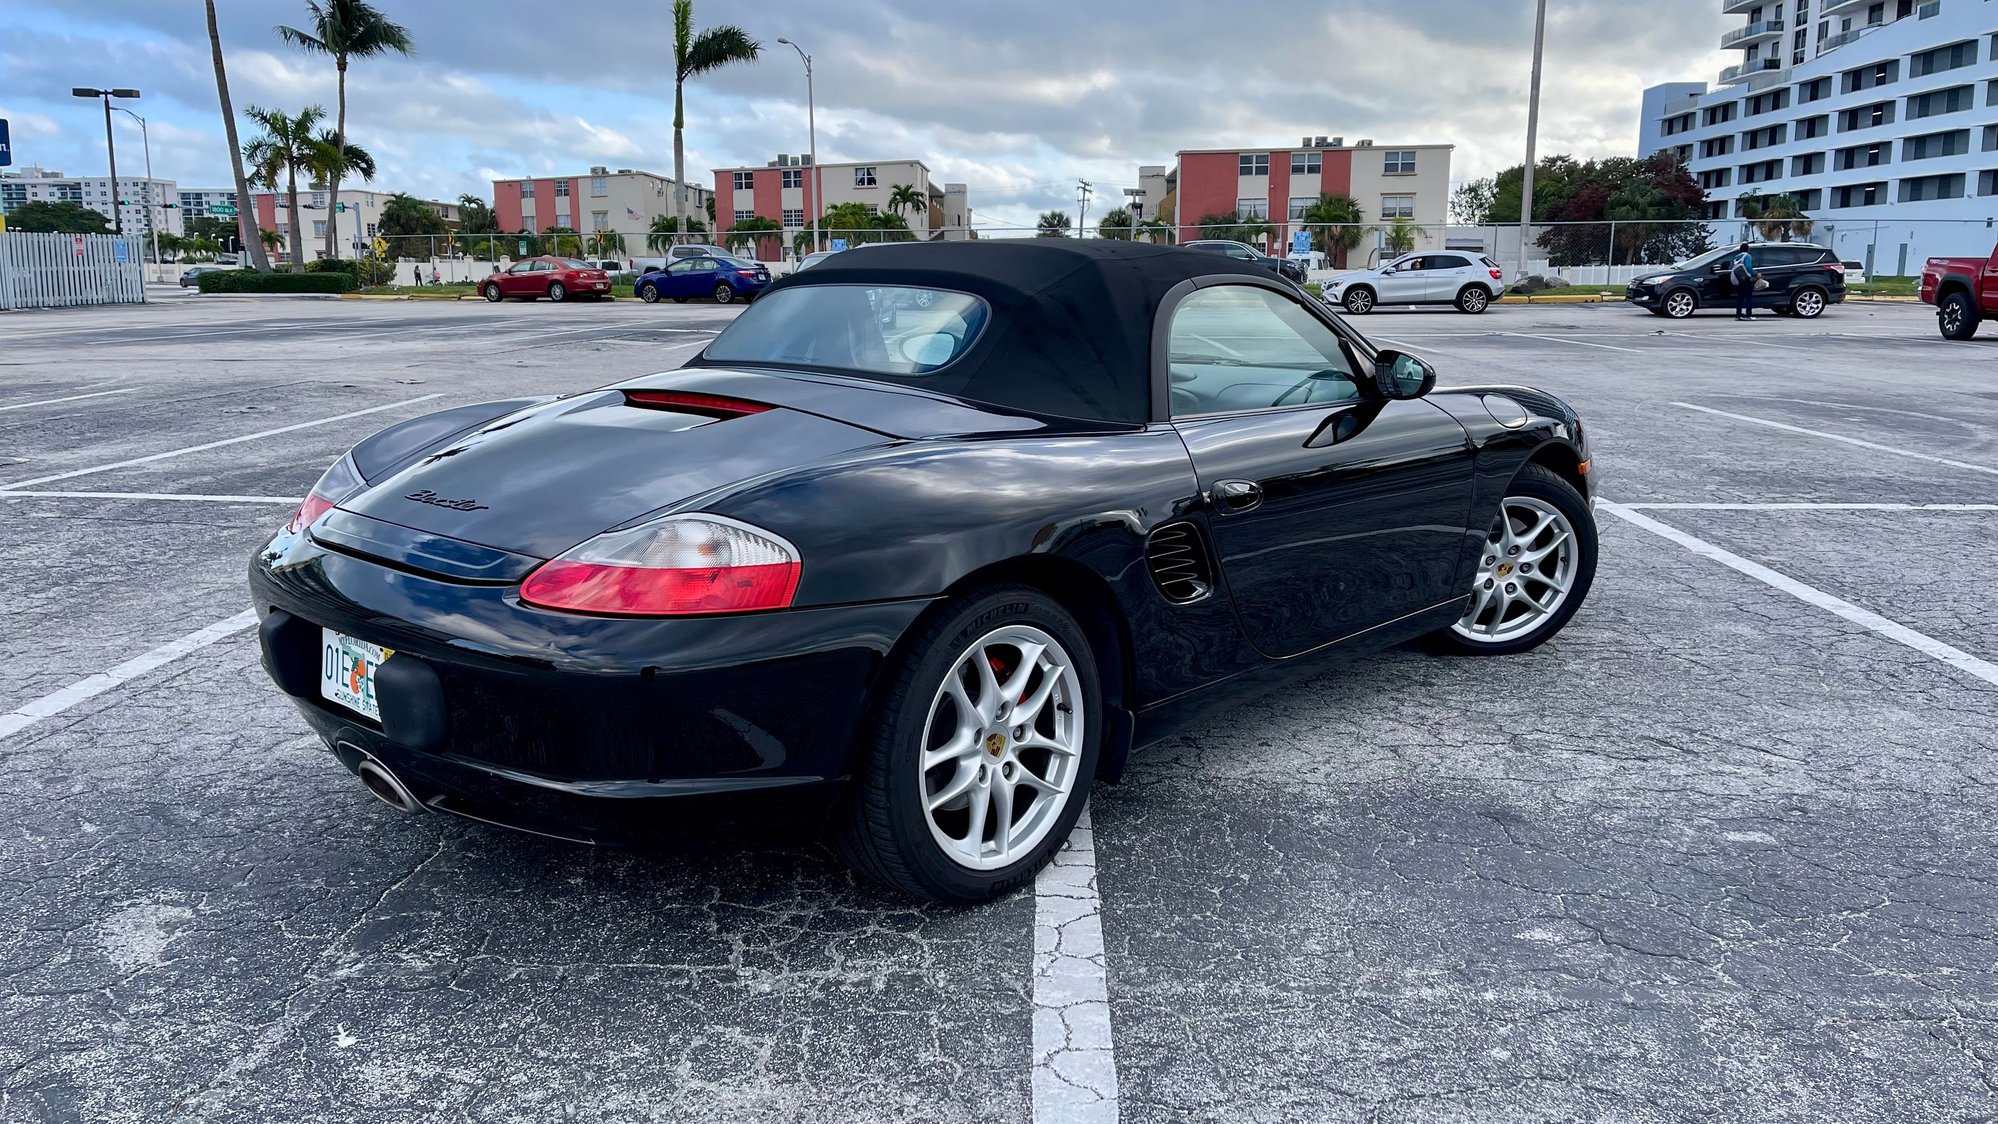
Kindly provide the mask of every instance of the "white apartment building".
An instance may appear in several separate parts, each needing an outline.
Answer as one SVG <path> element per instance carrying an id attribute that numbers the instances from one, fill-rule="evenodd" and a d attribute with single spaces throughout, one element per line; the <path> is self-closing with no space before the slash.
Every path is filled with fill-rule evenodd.
<path id="1" fill-rule="evenodd" d="M 1718 237 L 1738 237 L 1739 205 L 1743 194 L 1791 195 L 1815 224 L 1812 237 L 1883 275 L 1910 275 L 1928 255 L 1989 253 L 1998 209 L 1998 1 L 1978 0 L 1721 0 L 1722 11 L 1746 21 L 1722 37 L 1723 48 L 1744 50 L 1744 62 L 1722 71 L 1717 87 L 1674 97 L 1647 94 L 1646 142 L 1680 157 L 1706 191 Z"/>
<path id="2" fill-rule="evenodd" d="M 348 258 L 368 256 L 378 229 L 380 214 L 393 194 L 342 185 L 338 200 L 341 210 L 329 212 L 328 191 L 303 189 L 298 192 L 300 222 L 305 225 L 302 249 L 308 261 L 323 257 L 328 221 L 335 224 L 337 257 Z M 290 243 L 290 209 L 285 194 L 259 190 L 251 195 L 260 229 L 277 231 L 282 239 L 278 251 L 288 254 Z M 457 223 L 460 206 L 455 202 L 424 200 L 448 225 Z M 397 246 L 392 251 L 406 251 L 408 247 Z"/>
<path id="3" fill-rule="evenodd" d="M 0 172 L 0 214 L 10 214 L 21 204 L 37 201 L 71 201 L 85 205 L 111 218 L 115 212 L 109 177 L 72 177 L 58 171 L 29 166 Z M 179 210 L 162 206 L 177 201 L 177 188 L 174 180 L 120 176 L 116 199 L 121 200 L 122 224 L 126 236 L 149 236 L 157 219 L 159 233 L 182 233 Z"/>
<path id="4" fill-rule="evenodd" d="M 895 211 L 888 201 L 896 186 L 914 187 L 924 203 L 899 212 L 918 239 L 968 237 L 971 211 L 967 185 L 935 183 L 921 160 L 879 160 L 819 164 L 815 178 L 810 158 L 781 154 L 764 166 L 714 169 L 718 231 L 727 231 L 736 222 L 760 216 L 780 223 L 787 246 L 794 233 L 809 227 L 815 190 L 823 189 L 825 210 L 846 203 L 862 203 L 883 214 Z M 953 213 L 962 213 L 963 223 L 952 220 Z"/>

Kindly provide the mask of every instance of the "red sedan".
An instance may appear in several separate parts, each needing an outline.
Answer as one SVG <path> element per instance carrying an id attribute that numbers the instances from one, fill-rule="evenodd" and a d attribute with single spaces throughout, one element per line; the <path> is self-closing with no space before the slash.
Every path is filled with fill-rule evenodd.
<path id="1" fill-rule="evenodd" d="M 593 300 L 602 300 L 610 294 L 611 282 L 607 272 L 583 260 L 549 256 L 539 256 L 518 261 L 505 271 L 493 274 L 482 284 L 481 291 L 487 301 L 496 303 L 510 297 L 532 299 L 542 297 L 558 302 L 574 297 L 587 297 Z"/>

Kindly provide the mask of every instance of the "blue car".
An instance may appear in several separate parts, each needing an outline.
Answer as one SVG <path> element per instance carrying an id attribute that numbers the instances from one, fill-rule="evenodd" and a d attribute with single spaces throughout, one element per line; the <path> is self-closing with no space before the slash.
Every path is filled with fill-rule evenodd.
<path id="1" fill-rule="evenodd" d="M 761 264 L 728 257 L 700 256 L 673 261 L 663 269 L 648 270 L 634 283 L 634 295 L 648 303 L 655 303 L 664 297 L 680 304 L 694 297 L 711 297 L 719 304 L 729 304 L 739 299 L 750 300 L 772 282 L 768 267 Z"/>

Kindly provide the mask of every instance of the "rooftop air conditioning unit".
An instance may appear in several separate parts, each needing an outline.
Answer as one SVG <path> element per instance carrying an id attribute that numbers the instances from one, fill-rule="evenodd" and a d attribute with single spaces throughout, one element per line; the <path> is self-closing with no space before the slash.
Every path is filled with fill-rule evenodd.
<path id="1" fill-rule="evenodd" d="M 1305 136 L 1301 138 L 1300 147 L 1308 148 L 1313 146 L 1313 138 L 1309 136 Z"/>
<path id="2" fill-rule="evenodd" d="M 1375 142 L 1371 139 L 1362 139 L 1357 142 L 1356 147 L 1364 148 L 1365 147 L 1372 147 Z"/>
<path id="3" fill-rule="evenodd" d="M 608 174 L 608 168 L 604 166 L 592 166 L 590 170 L 591 175 L 601 176 Z"/>
<path id="4" fill-rule="evenodd" d="M 1328 138 L 1324 135 L 1317 135 L 1312 142 L 1312 147 L 1323 148 L 1328 146 Z"/>
<path id="5" fill-rule="evenodd" d="M 1330 147 L 1338 148 L 1346 146 L 1342 135 L 1331 139 Z"/>
<path id="6" fill-rule="evenodd" d="M 620 175 L 631 174 L 633 170 L 629 168 L 619 168 L 616 173 Z"/>
<path id="7" fill-rule="evenodd" d="M 814 159 L 809 155 L 799 157 L 799 164 L 802 166 L 810 166 Z"/>

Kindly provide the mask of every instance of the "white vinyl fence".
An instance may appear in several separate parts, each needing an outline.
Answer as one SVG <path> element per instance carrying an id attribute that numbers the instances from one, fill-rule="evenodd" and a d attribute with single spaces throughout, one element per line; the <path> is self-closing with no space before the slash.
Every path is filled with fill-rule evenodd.
<path id="1" fill-rule="evenodd" d="M 107 235 L 81 235 L 9 231 L 0 235 L 0 310 L 143 302 L 147 299 L 137 240 Z"/>

